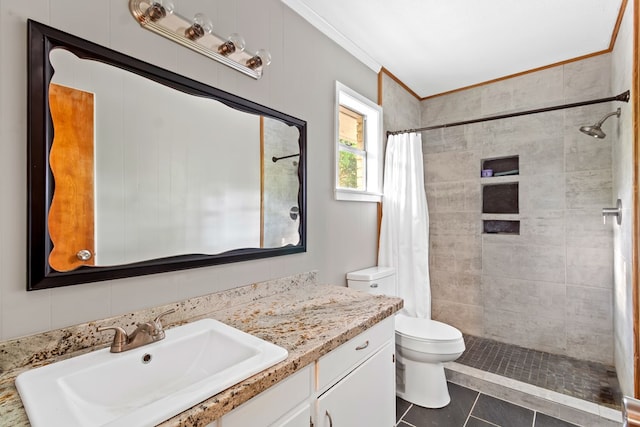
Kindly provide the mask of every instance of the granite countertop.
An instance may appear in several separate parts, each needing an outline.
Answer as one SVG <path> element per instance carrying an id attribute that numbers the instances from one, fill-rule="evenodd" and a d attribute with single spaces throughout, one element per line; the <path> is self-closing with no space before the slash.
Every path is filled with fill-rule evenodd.
<path id="1" fill-rule="evenodd" d="M 343 287 L 328 285 L 293 287 L 285 291 L 244 302 L 228 308 L 220 308 L 174 324 L 186 323 L 204 318 L 213 318 L 287 349 L 289 353 L 287 359 L 241 382 L 162 423 L 162 427 L 179 426 L 203 426 L 219 418 L 266 389 L 313 362 L 320 357 L 384 319 L 392 315 L 403 306 L 400 298 L 371 295 Z M 15 377 L 26 369 L 48 363 L 37 358 L 24 366 L 18 366 L 13 369 L 0 371 L 0 425 L 29 426 L 28 420 L 15 386 Z M 173 305 L 179 310 L 185 305 L 178 303 Z M 0 347 L 0 355 L 5 356 Z M 172 306 L 163 306 L 161 310 Z"/>

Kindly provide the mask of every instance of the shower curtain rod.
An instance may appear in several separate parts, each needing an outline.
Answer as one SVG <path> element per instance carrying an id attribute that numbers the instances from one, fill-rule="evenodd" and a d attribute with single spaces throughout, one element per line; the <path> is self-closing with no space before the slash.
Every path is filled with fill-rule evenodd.
<path id="1" fill-rule="evenodd" d="M 272 157 L 272 160 L 274 163 L 280 160 L 293 157 L 299 156 L 301 154 L 297 153 L 299 154 L 295 154 L 279 157 Z"/>
<path id="2" fill-rule="evenodd" d="M 402 130 L 398 131 L 387 131 L 387 136 L 408 133 L 418 132 L 437 129 L 476 123 L 514 117 L 551 111 L 588 105 L 606 102 L 615 101 L 628 102 L 630 98 L 630 91 L 627 90 L 619 95 L 612 97 L 602 98 L 593 100 L 548 107 L 524 111 L 505 114 L 470 120 L 455 122 L 439 125 L 430 126 L 413 129 Z"/>

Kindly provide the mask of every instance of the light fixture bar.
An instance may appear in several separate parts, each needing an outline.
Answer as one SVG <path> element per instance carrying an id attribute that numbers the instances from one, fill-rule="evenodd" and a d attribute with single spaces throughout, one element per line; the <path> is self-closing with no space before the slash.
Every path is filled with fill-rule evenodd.
<path id="1" fill-rule="evenodd" d="M 162 36 L 209 58 L 217 61 L 256 80 L 261 78 L 264 66 L 254 68 L 244 65 L 257 55 L 244 51 L 237 51 L 226 56 L 218 53 L 218 47 L 228 41 L 212 33 L 207 33 L 194 41 L 185 35 L 185 30 L 192 25 L 192 20 L 183 17 L 175 13 L 169 13 L 159 19 L 153 20 L 147 15 L 147 9 L 153 4 L 155 0 L 130 0 L 129 7 L 132 14 L 141 26 L 146 29 Z"/>

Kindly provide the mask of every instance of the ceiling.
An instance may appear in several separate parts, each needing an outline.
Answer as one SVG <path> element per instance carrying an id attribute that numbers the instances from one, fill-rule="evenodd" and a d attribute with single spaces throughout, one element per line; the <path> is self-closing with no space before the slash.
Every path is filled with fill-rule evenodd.
<path id="1" fill-rule="evenodd" d="M 623 0 L 343 0 L 339 1 L 317 0 L 281 0 L 287 5 L 378 73 L 382 66 L 395 76 L 419 97 L 424 98 L 599 52 L 609 50 Z"/>

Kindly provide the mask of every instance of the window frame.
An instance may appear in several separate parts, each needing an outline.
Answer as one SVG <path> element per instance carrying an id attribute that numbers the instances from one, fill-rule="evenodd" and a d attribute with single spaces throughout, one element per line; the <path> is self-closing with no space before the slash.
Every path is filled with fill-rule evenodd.
<path id="1" fill-rule="evenodd" d="M 335 90 L 334 147 L 335 152 L 334 169 L 334 188 L 336 200 L 375 202 L 382 202 L 383 155 L 383 126 L 382 117 L 383 111 L 382 107 L 336 80 Z M 365 190 L 343 188 L 339 186 L 339 179 L 340 171 L 339 164 L 341 147 L 339 129 L 340 105 L 364 116 L 364 149 L 365 155 L 364 159 L 365 165 Z"/>

